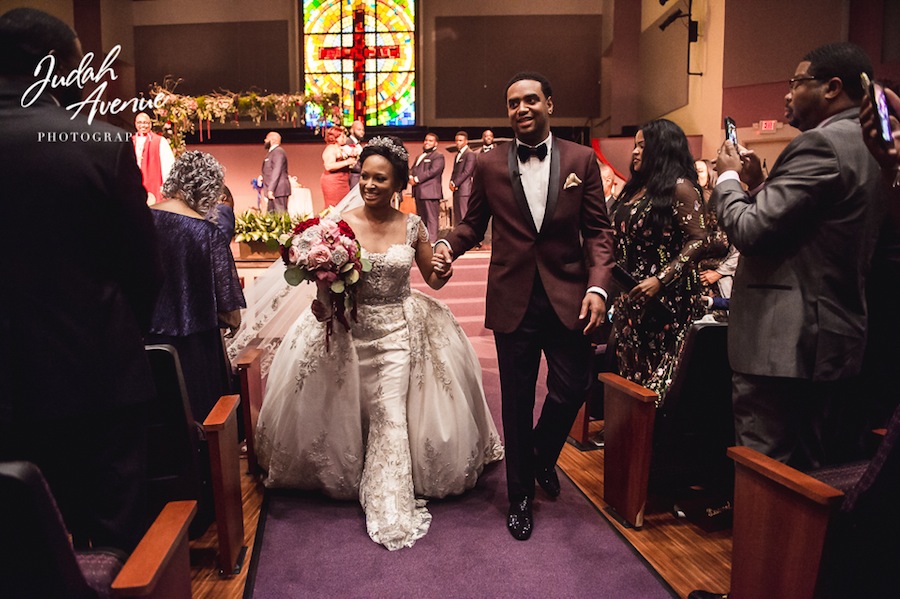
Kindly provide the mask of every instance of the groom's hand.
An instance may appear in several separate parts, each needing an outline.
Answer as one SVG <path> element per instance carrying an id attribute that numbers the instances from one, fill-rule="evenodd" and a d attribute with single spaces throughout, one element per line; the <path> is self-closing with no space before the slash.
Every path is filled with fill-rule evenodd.
<path id="1" fill-rule="evenodd" d="M 436 243 L 433 249 L 435 258 L 439 259 L 444 265 L 447 265 L 447 269 L 435 270 L 439 278 L 448 278 L 452 272 L 452 267 L 453 255 L 452 251 L 447 244 L 442 242 L 443 243 Z"/>
<path id="2" fill-rule="evenodd" d="M 604 299 L 600 294 L 592 292 L 587 292 L 583 300 L 579 319 L 583 319 L 590 316 L 588 323 L 583 331 L 583 335 L 589 335 L 603 323 L 605 319 L 607 311 L 606 305 Z"/>

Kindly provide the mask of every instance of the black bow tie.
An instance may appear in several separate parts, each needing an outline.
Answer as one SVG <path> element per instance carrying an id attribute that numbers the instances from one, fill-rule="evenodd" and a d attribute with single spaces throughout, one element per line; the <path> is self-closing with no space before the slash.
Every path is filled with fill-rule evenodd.
<path id="1" fill-rule="evenodd" d="M 548 151 L 546 144 L 541 144 L 535 147 L 531 147 L 521 144 L 519 144 L 517 148 L 518 157 L 521 162 L 526 162 L 533 156 L 537 157 L 539 161 L 544 160 L 547 155 Z"/>

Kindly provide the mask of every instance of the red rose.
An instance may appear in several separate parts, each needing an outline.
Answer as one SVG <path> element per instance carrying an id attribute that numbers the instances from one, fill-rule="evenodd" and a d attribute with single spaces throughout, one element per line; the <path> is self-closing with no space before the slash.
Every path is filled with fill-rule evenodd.
<path id="1" fill-rule="evenodd" d="M 344 220 L 340 220 L 337 224 L 341 234 L 352 239 L 355 239 L 355 235 L 351 227 Z"/>
<path id="2" fill-rule="evenodd" d="M 320 221 L 318 217 L 314 217 L 303 221 L 296 225 L 293 231 L 293 235 L 297 235 L 300 234 L 312 226 L 319 224 Z"/>

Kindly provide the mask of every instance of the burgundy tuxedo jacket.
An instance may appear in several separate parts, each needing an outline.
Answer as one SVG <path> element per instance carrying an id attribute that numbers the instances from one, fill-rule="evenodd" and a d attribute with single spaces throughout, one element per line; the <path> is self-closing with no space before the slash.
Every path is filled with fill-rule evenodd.
<path id="1" fill-rule="evenodd" d="M 550 180 L 545 216 L 539 233 L 536 228 L 527 203 L 519 174 L 515 143 L 506 144 L 506 148 L 479 155 L 474 175 L 474 184 L 465 219 L 445 238 L 456 257 L 480 243 L 492 216 L 492 253 L 488 278 L 485 327 L 500 333 L 510 333 L 518 327 L 527 309 L 537 270 L 555 311 L 564 325 L 573 330 L 585 324 L 578 317 L 587 288 L 595 286 L 610 290 L 612 267 L 614 263 L 614 236 L 606 210 L 599 167 L 592 149 L 554 137 L 550 154 Z"/>

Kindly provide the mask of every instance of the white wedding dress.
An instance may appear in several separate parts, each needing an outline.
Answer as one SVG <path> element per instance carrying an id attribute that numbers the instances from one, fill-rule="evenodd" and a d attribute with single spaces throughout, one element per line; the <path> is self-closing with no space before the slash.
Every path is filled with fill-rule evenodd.
<path id="1" fill-rule="evenodd" d="M 358 318 L 349 332 L 336 322 L 327 352 L 324 327 L 307 308 L 286 335 L 272 362 L 257 430 L 260 461 L 267 471 L 266 486 L 319 490 L 334 498 L 359 500 L 365 512 L 368 533 L 372 539 L 392 550 L 410 546 L 427 532 L 431 519 L 423 498 L 459 494 L 474 486 L 485 465 L 503 458 L 503 448 L 484 396 L 480 365 L 471 344 L 445 304 L 410 288 L 410 276 L 421 219 L 409 214 L 406 244 L 393 245 L 383 254 L 364 252 L 374 266 L 358 283 Z"/>

